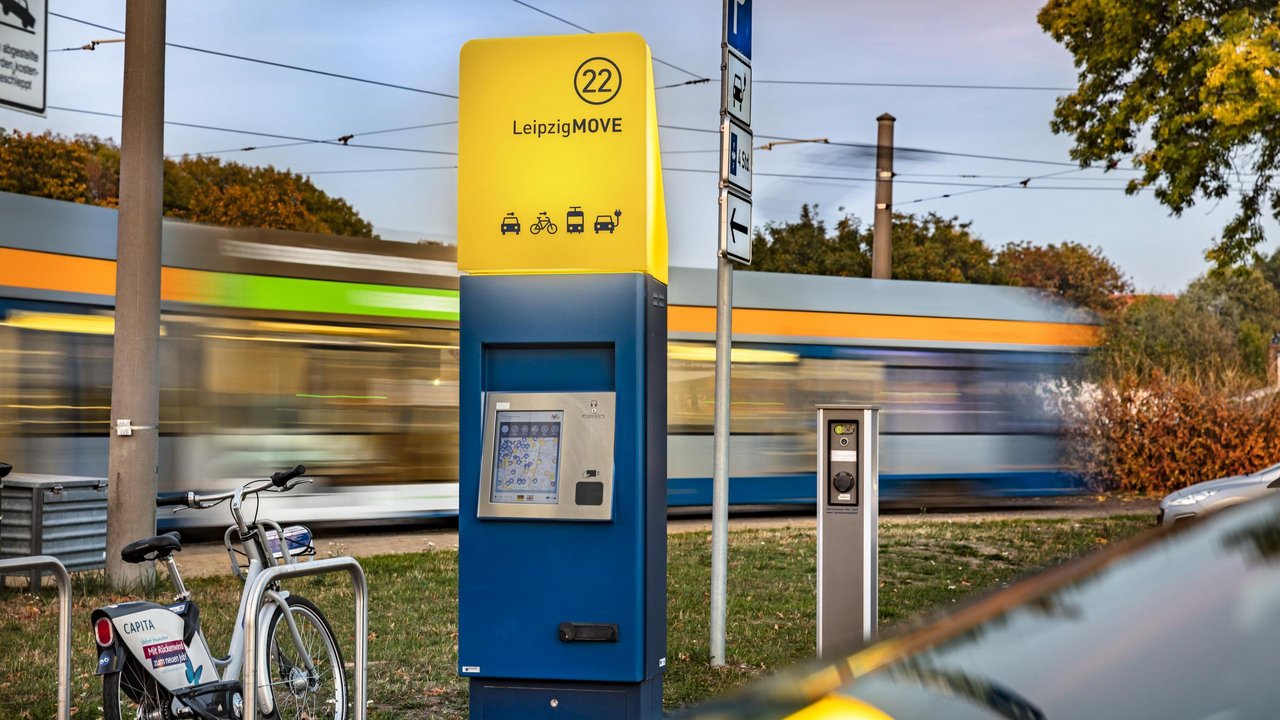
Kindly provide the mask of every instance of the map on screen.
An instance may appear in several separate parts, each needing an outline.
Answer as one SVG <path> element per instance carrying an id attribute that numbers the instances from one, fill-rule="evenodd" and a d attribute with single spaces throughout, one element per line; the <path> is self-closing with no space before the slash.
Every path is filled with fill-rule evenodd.
<path id="1" fill-rule="evenodd" d="M 495 463 L 490 503 L 528 503 L 557 504 L 559 497 L 558 476 L 561 432 L 563 411 L 503 411 L 497 413 L 497 429 Z"/>

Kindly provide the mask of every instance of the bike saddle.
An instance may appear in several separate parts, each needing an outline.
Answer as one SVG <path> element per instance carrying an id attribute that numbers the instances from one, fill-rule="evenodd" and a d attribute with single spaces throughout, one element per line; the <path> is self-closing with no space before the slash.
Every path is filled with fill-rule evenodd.
<path id="1" fill-rule="evenodd" d="M 12 469 L 12 466 L 6 463 L 0 462 L 0 478 L 2 478 L 9 474 Z"/>
<path id="2" fill-rule="evenodd" d="M 135 564 L 150 560 L 162 560 L 168 557 L 174 552 L 181 552 L 180 534 L 175 531 L 167 533 L 139 540 L 129 544 L 121 550 L 121 557 L 126 562 Z"/>

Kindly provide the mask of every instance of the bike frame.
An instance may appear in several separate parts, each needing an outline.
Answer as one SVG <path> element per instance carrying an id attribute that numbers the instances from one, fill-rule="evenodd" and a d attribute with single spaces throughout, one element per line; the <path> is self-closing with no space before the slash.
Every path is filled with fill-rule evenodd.
<path id="1" fill-rule="evenodd" d="M 287 626 L 295 648 L 310 675 L 316 672 L 314 660 L 304 644 L 287 602 L 289 594 L 273 583 L 262 595 L 267 601 L 262 604 L 254 623 L 246 623 L 245 610 L 252 604 L 249 596 L 257 578 L 277 562 L 267 540 L 267 531 L 274 531 L 279 538 L 282 560 L 287 565 L 295 562 L 283 530 L 277 522 L 267 519 L 246 522 L 242 510 L 244 497 L 270 489 L 270 481 L 256 481 L 241 486 L 232 492 L 203 496 L 188 492 L 185 507 L 204 509 L 226 500 L 231 499 L 231 513 L 235 522 L 224 535 L 224 542 L 232 559 L 233 573 L 245 580 L 226 657 L 219 658 L 210 654 L 218 681 L 240 680 L 245 663 L 246 627 L 267 628 L 273 612 L 279 611 Z M 194 602 L 181 577 L 174 556 L 170 555 L 164 559 L 177 594 L 175 600 L 179 602 Z M 231 540 L 235 533 L 247 559 L 247 564 L 243 572 L 235 558 Z M 206 649 L 210 647 L 202 626 L 197 631 L 198 643 Z M 241 688 L 246 697 L 254 696 L 259 688 Z M 283 487 L 281 491 L 285 491 L 311 480 L 302 480 Z M 254 683 L 261 687 L 268 678 L 260 678 Z M 186 687 L 193 687 L 206 683 L 194 682 Z M 265 664 L 259 664 L 260 672 L 265 672 Z M 259 652 L 264 652 L 264 645 L 258 644 Z"/>
<path id="2" fill-rule="evenodd" d="M 244 661 L 245 631 L 245 611 L 249 604 L 249 593 L 256 578 L 268 567 L 275 564 L 274 557 L 267 544 L 266 529 L 274 529 L 280 540 L 282 557 L 286 563 L 295 562 L 288 548 L 283 529 L 273 521 L 265 520 L 245 523 L 242 512 L 245 485 L 236 490 L 231 500 L 231 513 L 236 524 L 226 532 L 238 531 L 239 539 L 249 561 L 244 576 L 244 582 L 227 657 L 223 659 L 215 658 L 214 663 L 224 668 L 220 676 L 221 680 L 233 680 L 240 676 Z M 262 609 L 257 626 L 265 628 L 271 613 L 278 608 L 286 622 L 299 657 L 303 658 L 309 673 L 316 672 L 314 662 L 303 643 L 286 601 L 289 592 L 271 588 L 265 595 L 271 603 Z M 180 579 L 175 575 L 180 594 L 186 594 Z M 239 573 L 233 559 L 233 568 Z M 203 627 L 200 631 L 203 640 Z"/>

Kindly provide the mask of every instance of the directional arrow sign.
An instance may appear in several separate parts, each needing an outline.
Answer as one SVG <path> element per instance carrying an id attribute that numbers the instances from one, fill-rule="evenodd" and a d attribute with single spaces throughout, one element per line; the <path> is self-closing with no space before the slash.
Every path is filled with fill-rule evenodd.
<path id="1" fill-rule="evenodd" d="M 726 190 L 722 190 L 720 203 L 722 216 L 721 223 L 720 251 L 728 257 L 744 264 L 751 264 L 751 233 L 752 225 L 751 216 L 752 208 L 751 201 Z"/>

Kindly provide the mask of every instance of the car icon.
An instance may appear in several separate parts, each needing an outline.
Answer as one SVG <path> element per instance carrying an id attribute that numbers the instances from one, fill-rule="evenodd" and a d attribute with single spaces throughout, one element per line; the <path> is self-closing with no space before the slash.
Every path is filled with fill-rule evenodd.
<path id="1" fill-rule="evenodd" d="M 4 15 L 14 14 L 20 20 L 24 28 L 30 29 L 34 28 L 36 21 L 34 15 L 30 12 L 27 0 L 0 0 L 0 10 L 2 10 Z"/>
<path id="2" fill-rule="evenodd" d="M 606 232 L 612 233 L 616 227 L 615 219 L 609 215 L 598 215 L 594 223 L 594 229 L 595 233 Z"/>
<path id="3" fill-rule="evenodd" d="M 519 235 L 521 228 L 518 218 L 512 213 L 507 213 L 502 220 L 500 229 L 503 236 L 509 232 Z"/>

